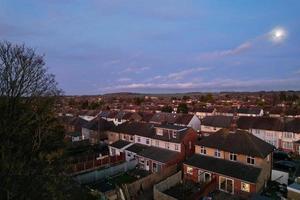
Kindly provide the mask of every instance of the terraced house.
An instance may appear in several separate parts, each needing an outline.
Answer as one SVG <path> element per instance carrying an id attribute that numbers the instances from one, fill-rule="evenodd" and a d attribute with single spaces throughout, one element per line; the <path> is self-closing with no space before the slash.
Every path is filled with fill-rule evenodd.
<path id="1" fill-rule="evenodd" d="M 232 194 L 244 195 L 246 196 L 252 193 L 256 193 L 262 190 L 269 179 L 270 179 L 272 167 L 272 154 L 274 147 L 260 139 L 245 131 L 238 130 L 234 132 L 231 132 L 226 129 L 222 129 L 216 133 L 204 138 L 196 143 L 195 148 L 195 154 L 184 163 L 184 176 L 185 180 L 190 180 L 196 183 L 209 183 L 213 185 L 212 189 L 226 192 Z"/>
<path id="2" fill-rule="evenodd" d="M 300 140 L 300 118 L 286 118 L 264 117 L 240 117 L 237 122 L 237 128 L 247 130 L 257 137 L 273 145 L 277 148 L 281 149 L 288 152 L 294 152 L 299 153 L 299 148 L 297 148 L 296 142 Z"/>
<path id="3" fill-rule="evenodd" d="M 119 134 L 119 140 L 112 143 L 109 146 L 111 156 L 118 155 L 124 155 L 127 161 L 134 159 L 138 160 L 139 166 L 140 168 L 148 171 L 157 172 L 166 167 L 180 162 L 193 154 L 195 150 L 194 147 L 197 136 L 197 132 L 190 127 L 179 126 L 168 124 L 162 124 L 164 125 L 156 124 L 157 125 L 146 123 L 130 122 L 132 123 L 126 123 L 118 126 L 114 133 L 115 134 Z"/>

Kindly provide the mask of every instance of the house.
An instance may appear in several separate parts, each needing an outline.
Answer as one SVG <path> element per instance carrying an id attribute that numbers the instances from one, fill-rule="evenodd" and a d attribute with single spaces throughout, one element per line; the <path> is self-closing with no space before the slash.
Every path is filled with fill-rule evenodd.
<path id="1" fill-rule="evenodd" d="M 207 116 L 213 116 L 215 114 L 216 110 L 215 108 L 211 107 L 203 107 L 199 108 L 194 109 L 194 111 L 193 111 L 196 115 L 198 117 L 201 119 Z"/>
<path id="2" fill-rule="evenodd" d="M 109 149 L 114 149 L 112 153 L 125 153 L 125 157 L 127 161 L 137 158 L 140 168 L 148 171 L 157 172 L 164 168 L 182 161 L 187 157 L 191 156 L 194 152 L 194 147 L 197 136 L 197 133 L 192 128 L 188 127 L 179 126 L 171 124 L 158 124 L 154 125 L 149 123 L 133 122 L 125 123 L 115 127 L 113 129 L 109 134 L 115 134 L 110 141 Z M 119 137 L 119 140 L 114 140 Z M 120 149 L 116 150 L 117 146 L 118 147 Z"/>
<path id="3" fill-rule="evenodd" d="M 102 141 L 107 139 L 107 135 L 106 131 L 110 129 L 113 125 L 113 123 L 105 120 L 102 118 L 98 117 L 85 124 L 82 127 L 82 138 L 85 139 L 89 139 L 90 143 L 93 144 L 99 143 L 102 139 Z"/>
<path id="4" fill-rule="evenodd" d="M 201 124 L 201 134 L 205 136 L 210 135 L 208 134 L 214 133 L 218 131 L 223 128 L 231 129 L 233 121 L 233 117 L 231 116 L 225 116 L 219 115 L 221 116 L 214 115 L 216 116 L 207 116 L 202 119 Z"/>
<path id="5" fill-rule="evenodd" d="M 237 115 L 240 116 L 252 116 L 254 117 L 263 116 L 264 112 L 263 109 L 258 108 L 254 107 L 241 107 L 237 109 Z"/>
<path id="6" fill-rule="evenodd" d="M 83 110 L 79 112 L 78 115 L 79 117 L 87 121 L 91 121 L 91 120 L 95 119 L 100 112 L 97 110 Z"/>
<path id="7" fill-rule="evenodd" d="M 283 118 L 261 117 L 240 117 L 237 121 L 237 128 L 247 130 L 257 137 L 273 145 L 277 148 L 281 149 L 288 152 L 294 152 L 297 145 L 296 144 L 294 148 L 294 143 L 300 140 L 300 119 L 296 118 Z"/>
<path id="8" fill-rule="evenodd" d="M 184 126 L 191 127 L 196 131 L 200 131 L 200 127 L 201 123 L 199 118 L 196 115 L 179 113 L 169 113 L 162 112 L 158 113 L 155 113 L 152 118 L 151 117 L 150 123 L 159 124 L 174 124 L 180 126 Z"/>
<path id="9" fill-rule="evenodd" d="M 264 117 L 247 117 L 243 116 L 245 117 L 240 117 L 237 121 L 237 128 L 249 131 L 251 133 L 257 137 L 271 144 L 277 148 L 281 147 L 281 141 L 280 139 L 284 129 L 284 124 L 282 119 L 280 118 Z"/>
<path id="10" fill-rule="evenodd" d="M 127 112 L 123 111 L 119 111 L 115 116 L 113 120 L 113 122 L 116 126 L 129 121 L 139 121 L 143 118 L 137 113 Z"/>
<path id="11" fill-rule="evenodd" d="M 215 113 L 215 115 L 229 116 L 233 117 L 234 116 L 236 112 L 236 108 L 232 107 L 227 107 L 223 106 L 221 107 L 217 107 Z"/>
<path id="12" fill-rule="evenodd" d="M 247 196 L 252 193 L 260 193 L 271 176 L 272 164 L 272 154 L 274 147 L 271 145 L 256 137 L 248 132 L 239 130 L 232 132 L 226 129 L 222 129 L 216 133 L 206 137 L 196 143 L 195 148 L 195 155 L 194 155 L 186 160 L 183 167 L 185 180 L 189 180 L 198 183 L 210 183 L 214 185 L 213 190 L 218 190 L 233 194 L 243 195 Z"/>

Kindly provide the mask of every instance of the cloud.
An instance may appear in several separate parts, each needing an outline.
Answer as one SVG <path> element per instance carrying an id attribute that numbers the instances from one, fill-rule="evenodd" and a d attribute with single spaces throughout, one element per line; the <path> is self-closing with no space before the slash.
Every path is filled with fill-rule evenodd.
<path id="1" fill-rule="evenodd" d="M 177 81 L 182 79 L 189 75 L 194 74 L 192 73 L 199 72 L 208 70 L 211 68 L 205 67 L 199 67 L 197 68 L 193 68 L 187 69 L 180 71 L 171 73 L 167 75 L 157 75 L 150 79 L 148 80 L 151 81 L 157 80 L 164 81 Z"/>
<path id="2" fill-rule="evenodd" d="M 120 78 L 116 81 L 121 82 L 127 82 L 132 80 L 129 78 Z"/>
<path id="3" fill-rule="evenodd" d="M 129 67 L 120 72 L 123 73 L 141 73 L 142 72 L 151 69 L 148 67 Z"/>
<path id="4" fill-rule="evenodd" d="M 111 91 L 156 91 L 160 90 L 177 91 L 198 91 L 202 90 L 211 91 L 222 91 L 226 90 L 239 91 L 241 90 L 246 91 L 269 90 L 278 89 L 290 89 L 299 90 L 300 80 L 296 78 L 284 78 L 282 79 L 265 79 L 243 80 L 230 79 L 196 82 L 189 82 L 167 83 L 133 83 L 125 85 L 123 83 L 122 85 L 110 86 L 102 89 L 106 92 Z"/>
<path id="5" fill-rule="evenodd" d="M 252 48 L 253 44 L 251 43 L 253 42 L 247 41 L 234 48 L 220 51 L 216 51 L 202 54 L 201 56 L 200 54 L 200 58 L 204 58 L 208 59 L 217 58 L 228 56 L 237 55 L 248 50 Z"/>

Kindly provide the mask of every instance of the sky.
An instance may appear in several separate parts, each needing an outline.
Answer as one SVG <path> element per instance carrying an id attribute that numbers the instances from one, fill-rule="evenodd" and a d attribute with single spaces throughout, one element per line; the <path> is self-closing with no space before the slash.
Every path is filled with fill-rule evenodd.
<path id="1" fill-rule="evenodd" d="M 169 93 L 198 91 L 203 92 L 235 91 L 284 90 L 300 90 L 300 0 L 254 0 L 250 1 L 238 0 L 227 1 L 211 0 L 153 0 L 149 1 L 131 0 L 0 0 L 0 41 L 9 41 L 34 48 L 38 54 L 44 55 L 48 70 L 55 75 L 60 87 L 69 95 L 98 94 L 117 92 Z"/>

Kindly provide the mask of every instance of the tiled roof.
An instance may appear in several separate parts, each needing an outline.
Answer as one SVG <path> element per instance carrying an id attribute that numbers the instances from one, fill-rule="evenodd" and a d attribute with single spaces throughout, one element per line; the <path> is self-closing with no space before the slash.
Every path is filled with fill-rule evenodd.
<path id="1" fill-rule="evenodd" d="M 228 128 L 230 127 L 233 120 L 233 117 L 229 116 L 207 116 L 203 118 L 202 121 L 201 125 L 210 126 L 215 127 Z"/>
<path id="2" fill-rule="evenodd" d="M 221 130 L 209 136 L 205 137 L 201 140 L 197 141 L 197 145 L 202 146 L 213 148 L 235 153 L 240 154 L 264 158 L 268 155 L 274 150 L 274 146 L 245 131 L 239 130 L 235 132 L 231 132 L 225 129 L 221 129 Z"/>
<path id="3" fill-rule="evenodd" d="M 199 155 L 195 154 L 186 161 L 184 163 L 188 165 L 212 172 L 230 177 L 236 178 L 242 180 L 253 183 L 257 183 L 256 182 L 261 172 L 261 169 L 256 167 L 240 163 L 222 159 L 207 156 Z"/>
<path id="4" fill-rule="evenodd" d="M 122 140 L 119 140 L 109 145 L 110 146 L 120 149 L 132 143 L 130 143 L 130 142 Z"/>
<path id="5" fill-rule="evenodd" d="M 143 157 L 163 163 L 166 163 L 176 158 L 179 154 L 178 152 L 173 151 L 160 148 L 151 146 L 150 147 L 145 149 L 137 154 L 140 156 L 144 156 Z"/>

